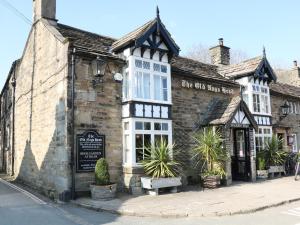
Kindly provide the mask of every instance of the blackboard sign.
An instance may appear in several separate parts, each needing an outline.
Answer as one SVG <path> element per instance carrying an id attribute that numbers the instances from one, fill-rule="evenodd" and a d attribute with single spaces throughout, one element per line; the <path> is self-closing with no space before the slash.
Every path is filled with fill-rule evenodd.
<path id="1" fill-rule="evenodd" d="M 105 137 L 104 135 L 100 135 L 97 131 L 93 130 L 88 130 L 82 134 L 78 134 L 77 137 L 77 172 L 90 172 L 94 171 L 96 162 L 99 158 L 103 158 L 105 155 Z"/>

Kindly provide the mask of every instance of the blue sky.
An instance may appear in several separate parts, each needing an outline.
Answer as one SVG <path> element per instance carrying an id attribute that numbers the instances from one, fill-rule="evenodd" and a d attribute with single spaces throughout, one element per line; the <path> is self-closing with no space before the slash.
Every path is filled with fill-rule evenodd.
<path id="1" fill-rule="evenodd" d="M 201 0 L 128 0 L 89 0 L 83 1 L 57 0 L 57 17 L 59 22 L 97 33 L 118 38 L 155 17 L 156 5 L 159 5 L 161 18 L 175 40 L 181 48 L 181 54 L 183 54 L 194 45 L 200 43 L 207 46 L 216 46 L 218 37 L 224 37 L 224 44 L 234 49 L 244 50 L 250 57 L 262 54 L 262 45 L 266 46 L 267 56 L 271 64 L 288 68 L 292 66 L 292 61 L 300 58 L 300 36 L 299 15 L 300 1 L 296 0 L 245 0 L 241 1 L 235 0 L 211 0 L 207 1 Z M 4 83 L 12 62 L 21 56 L 29 31 L 31 27 L 0 3 L 1 34 L 0 39 L 0 88 Z M 32 19 L 32 0 L 7 0 L 27 17 Z"/>

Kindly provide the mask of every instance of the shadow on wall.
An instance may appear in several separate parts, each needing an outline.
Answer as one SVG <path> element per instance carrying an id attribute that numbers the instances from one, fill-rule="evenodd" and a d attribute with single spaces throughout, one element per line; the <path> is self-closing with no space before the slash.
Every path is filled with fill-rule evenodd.
<path id="1" fill-rule="evenodd" d="M 56 105 L 55 118 L 55 127 L 50 141 L 47 148 L 43 140 L 47 140 L 46 136 L 51 126 L 40 127 L 41 125 L 30 118 L 30 127 L 29 140 L 26 140 L 26 146 L 25 144 L 24 154 L 17 179 L 24 183 L 40 190 L 46 195 L 52 198 L 57 198 L 59 193 L 70 189 L 70 179 L 69 152 L 66 148 L 66 108 L 64 99 L 60 99 L 58 104 Z M 32 127 L 40 132 L 32 133 Z M 47 119 L 46 114 L 43 119 Z M 49 117 L 48 121 L 52 119 Z"/>

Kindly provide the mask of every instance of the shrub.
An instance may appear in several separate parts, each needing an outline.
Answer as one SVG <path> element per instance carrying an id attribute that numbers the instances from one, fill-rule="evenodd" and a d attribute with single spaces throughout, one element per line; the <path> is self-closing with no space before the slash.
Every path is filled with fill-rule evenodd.
<path id="1" fill-rule="evenodd" d="M 110 184 L 110 177 L 108 169 L 108 165 L 107 161 L 103 158 L 102 158 L 98 160 L 95 167 L 95 177 L 96 185 L 106 185 Z"/>
<path id="2" fill-rule="evenodd" d="M 266 168 L 266 161 L 264 157 L 262 157 L 264 156 L 258 153 L 257 158 L 257 169 L 260 170 L 265 170 Z"/>
<path id="3" fill-rule="evenodd" d="M 178 176 L 180 170 L 180 166 L 179 162 L 175 161 L 172 154 L 172 149 L 174 149 L 174 145 L 170 146 L 169 147 L 165 141 L 161 141 L 160 143 L 157 143 L 148 148 L 146 148 L 145 157 L 143 161 L 142 162 L 144 168 L 145 174 L 150 176 L 154 178 L 159 178 L 174 177 Z"/>
<path id="4" fill-rule="evenodd" d="M 212 128 L 208 128 L 195 134 L 194 136 L 195 144 L 192 150 L 193 152 L 193 158 L 197 165 L 201 164 L 201 170 L 202 176 L 215 175 L 225 176 L 226 174 L 223 166 L 229 156 L 225 149 L 222 146 L 222 140 L 220 132 L 216 131 L 214 132 Z"/>

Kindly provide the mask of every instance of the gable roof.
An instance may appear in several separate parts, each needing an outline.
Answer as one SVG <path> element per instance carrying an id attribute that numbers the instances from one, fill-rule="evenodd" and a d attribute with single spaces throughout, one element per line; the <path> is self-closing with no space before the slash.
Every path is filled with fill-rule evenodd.
<path id="1" fill-rule="evenodd" d="M 207 117 L 203 120 L 202 124 L 205 125 L 221 125 L 230 126 L 231 123 L 237 111 L 240 109 L 244 112 L 250 123 L 256 130 L 257 128 L 257 124 L 253 116 L 249 110 L 246 104 L 241 98 L 240 96 L 236 96 L 231 99 L 225 100 L 217 100 L 211 105 L 209 111 L 208 109 Z"/>
<path id="2" fill-rule="evenodd" d="M 171 65 L 172 72 L 178 73 L 189 74 L 200 77 L 204 78 L 217 80 L 223 82 L 229 83 L 231 84 L 238 85 L 237 83 L 219 74 L 217 70 L 217 66 L 209 64 L 206 64 L 199 61 L 183 57 L 178 56 L 172 58 Z"/>
<path id="3" fill-rule="evenodd" d="M 269 81 L 274 80 L 275 82 L 277 78 L 266 57 L 264 56 L 260 56 L 253 58 L 249 59 L 237 64 L 234 64 L 226 66 L 220 66 L 218 69 L 219 73 L 226 77 L 230 78 L 231 79 L 235 79 L 247 76 L 254 76 L 254 78 L 258 78 L 265 79 L 264 74 L 268 74 L 268 79 Z"/>
<path id="4" fill-rule="evenodd" d="M 159 33 L 162 38 L 167 46 L 172 52 L 176 57 L 179 53 L 180 49 L 179 47 L 172 38 L 170 33 L 167 30 L 165 26 L 161 21 L 158 15 L 155 19 L 150 21 L 119 39 L 112 44 L 112 51 L 116 52 L 117 53 L 128 47 L 135 46 L 136 48 L 141 47 L 141 46 L 147 39 L 151 34 L 155 32 Z"/>
<path id="5" fill-rule="evenodd" d="M 296 98 L 300 98 L 300 87 L 295 86 L 283 83 L 278 82 L 274 83 L 272 82 L 270 85 L 270 92 L 274 94 L 274 93 L 278 94 L 287 95 Z"/>

